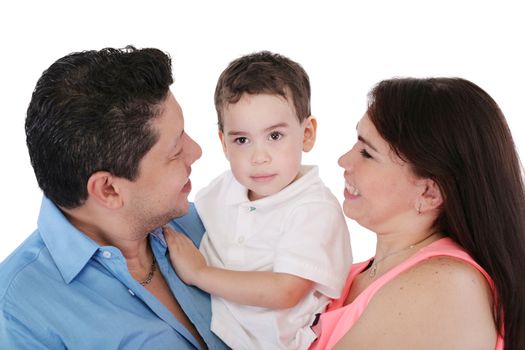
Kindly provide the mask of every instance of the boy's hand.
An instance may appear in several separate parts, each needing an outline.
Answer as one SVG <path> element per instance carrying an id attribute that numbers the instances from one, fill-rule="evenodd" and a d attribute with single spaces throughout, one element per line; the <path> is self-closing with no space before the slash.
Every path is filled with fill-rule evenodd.
<path id="1" fill-rule="evenodd" d="M 313 288 L 314 282 L 291 274 L 268 271 L 237 271 L 208 266 L 203 256 L 188 237 L 169 228 L 164 226 L 164 235 L 170 254 L 170 259 L 174 268 L 181 279 L 187 284 L 196 286 L 206 292 L 239 304 L 278 309 L 289 308 L 294 306 L 303 299 L 306 294 Z"/>
<path id="2" fill-rule="evenodd" d="M 196 281 L 200 271 L 207 268 L 207 264 L 203 256 L 190 239 L 184 235 L 166 226 L 163 229 L 165 239 L 167 243 L 171 262 L 179 277 L 187 284 L 192 285 L 196 285 Z"/>

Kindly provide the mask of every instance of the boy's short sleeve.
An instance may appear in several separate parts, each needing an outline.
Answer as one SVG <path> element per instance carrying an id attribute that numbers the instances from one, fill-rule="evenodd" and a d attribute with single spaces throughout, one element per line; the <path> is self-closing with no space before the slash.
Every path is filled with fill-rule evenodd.
<path id="1" fill-rule="evenodd" d="M 298 276 L 316 282 L 316 289 L 330 298 L 339 298 L 352 262 L 352 257 L 349 233 L 344 216 L 338 204 L 327 201 L 314 202 L 302 204 L 292 210 L 284 222 L 282 240 L 277 244 L 274 266 L 274 272 L 286 273 Z"/>

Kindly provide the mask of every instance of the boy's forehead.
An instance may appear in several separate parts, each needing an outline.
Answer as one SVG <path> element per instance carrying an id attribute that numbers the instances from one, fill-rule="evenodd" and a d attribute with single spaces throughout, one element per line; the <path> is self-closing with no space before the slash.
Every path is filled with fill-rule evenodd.
<path id="1" fill-rule="evenodd" d="M 279 94 L 264 93 L 256 94 L 252 94 L 244 93 L 236 102 L 225 102 L 222 107 L 221 114 L 223 117 L 229 115 L 237 113 L 241 111 L 245 113 L 267 110 L 286 110 L 297 117 L 295 106 L 292 100 L 287 96 L 283 96 Z"/>
<path id="2" fill-rule="evenodd" d="M 250 119 L 251 117 L 255 117 L 272 120 L 282 117 L 286 118 L 290 116 L 297 117 L 293 104 L 287 99 L 280 95 L 264 94 L 251 95 L 245 94 L 237 102 L 228 104 L 224 106 L 222 111 L 223 118 L 223 122 L 227 122 L 229 118 L 236 121 L 245 118 Z"/>
<path id="3" fill-rule="evenodd" d="M 252 93 L 244 92 L 240 94 L 237 98 L 233 98 L 229 100 L 225 100 L 223 104 L 223 108 L 227 108 L 231 106 L 235 105 L 241 102 L 249 102 L 260 97 L 267 97 L 280 99 L 288 103 L 292 103 L 291 93 L 287 88 L 285 92 L 284 90 L 284 95 L 276 92 L 266 92 L 264 91 L 256 93 Z"/>

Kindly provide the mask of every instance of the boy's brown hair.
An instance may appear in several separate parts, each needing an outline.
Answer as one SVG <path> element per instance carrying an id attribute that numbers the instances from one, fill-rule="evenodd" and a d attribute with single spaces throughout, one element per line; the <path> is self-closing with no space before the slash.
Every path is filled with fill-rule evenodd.
<path id="1" fill-rule="evenodd" d="M 244 94 L 267 94 L 278 95 L 292 102 L 299 122 L 303 121 L 311 115 L 310 98 L 311 93 L 310 88 L 309 77 L 303 68 L 297 63 L 282 55 L 266 51 L 255 53 L 243 56 L 231 62 L 219 77 L 215 92 L 214 99 L 218 117 L 218 130 L 223 131 L 222 113 L 226 105 L 238 102 Z"/>

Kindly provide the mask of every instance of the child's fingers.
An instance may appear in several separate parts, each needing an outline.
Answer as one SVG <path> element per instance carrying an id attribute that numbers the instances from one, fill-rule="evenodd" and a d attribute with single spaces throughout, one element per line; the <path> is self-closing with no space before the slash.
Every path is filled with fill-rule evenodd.
<path id="1" fill-rule="evenodd" d="M 173 246 L 182 247 L 189 244 L 193 245 L 193 243 L 188 237 L 181 233 L 170 228 L 170 227 L 165 226 L 163 227 L 164 237 L 166 241 L 169 246 Z"/>
<path id="2" fill-rule="evenodd" d="M 179 232 L 170 227 L 166 225 L 162 227 L 163 232 L 165 236 L 167 236 L 175 234 L 180 234 Z"/>

